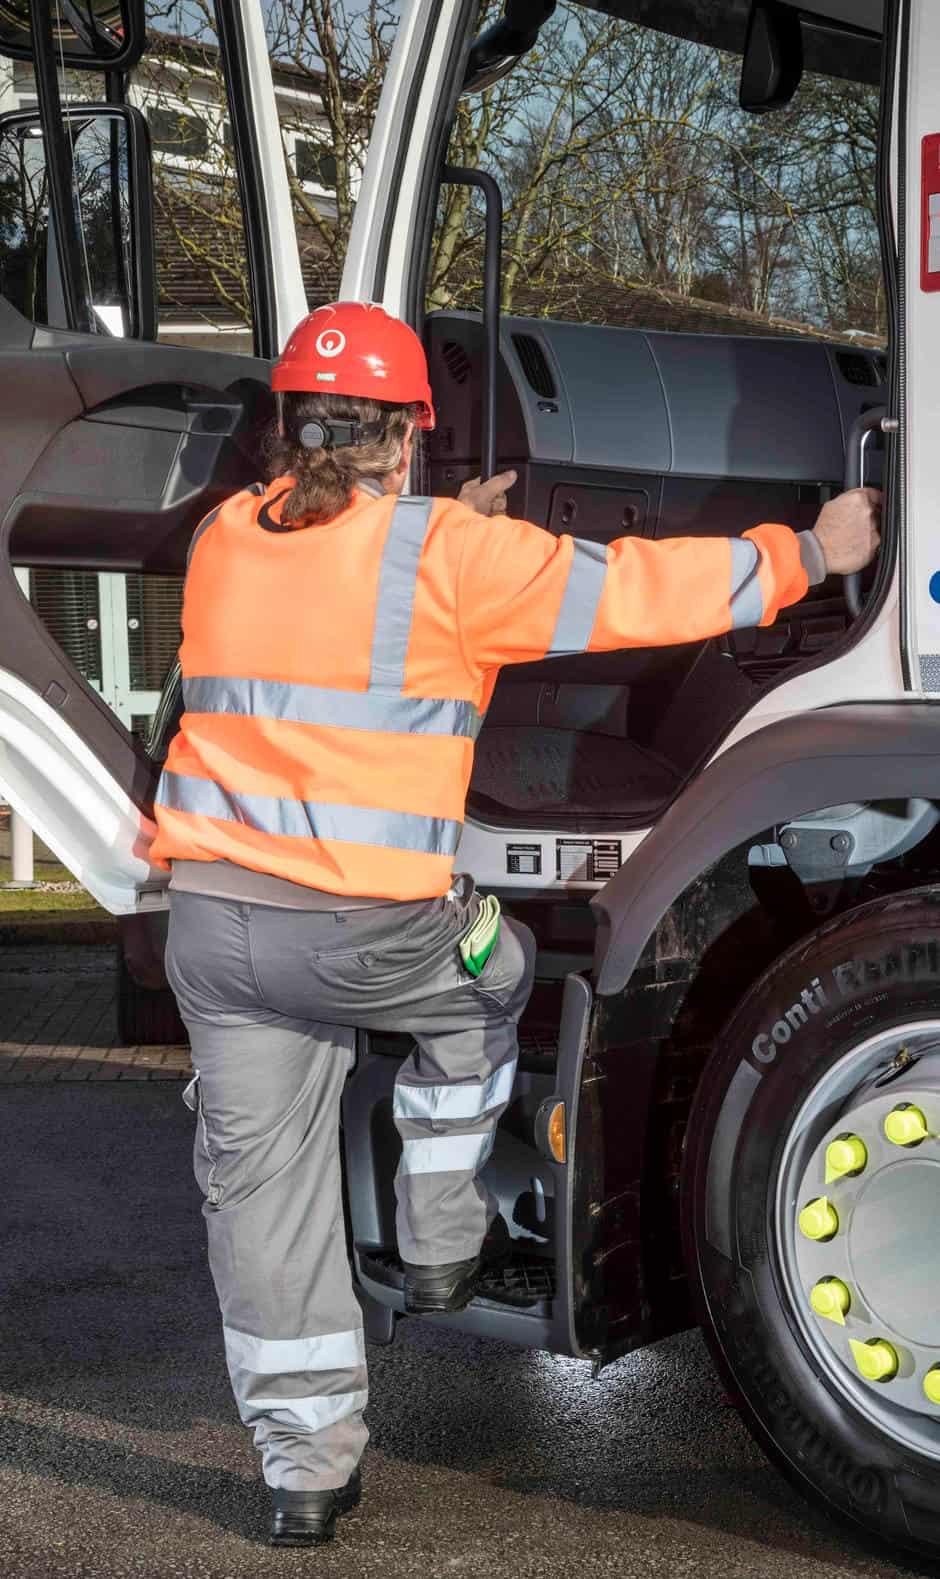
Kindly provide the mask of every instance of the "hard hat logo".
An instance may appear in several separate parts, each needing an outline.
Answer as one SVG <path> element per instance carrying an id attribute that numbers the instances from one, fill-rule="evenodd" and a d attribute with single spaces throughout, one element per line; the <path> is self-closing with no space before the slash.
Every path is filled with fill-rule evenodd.
<path id="1" fill-rule="evenodd" d="M 346 338 L 342 331 L 335 329 L 328 329 L 321 332 L 316 341 L 316 351 L 325 358 L 331 358 L 341 355 L 346 346 Z"/>

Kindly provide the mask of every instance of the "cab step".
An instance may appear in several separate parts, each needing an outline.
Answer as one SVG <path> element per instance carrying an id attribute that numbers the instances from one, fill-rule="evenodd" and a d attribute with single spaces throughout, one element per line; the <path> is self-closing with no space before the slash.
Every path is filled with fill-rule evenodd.
<path id="1" fill-rule="evenodd" d="M 482 1301 L 507 1307 L 533 1309 L 539 1307 L 547 1314 L 556 1293 L 555 1263 L 540 1256 L 518 1250 L 507 1265 L 484 1274 L 471 1305 Z M 358 1257 L 363 1274 L 374 1281 L 397 1290 L 403 1290 L 404 1275 L 398 1251 L 375 1248 L 366 1249 L 358 1248 Z"/>

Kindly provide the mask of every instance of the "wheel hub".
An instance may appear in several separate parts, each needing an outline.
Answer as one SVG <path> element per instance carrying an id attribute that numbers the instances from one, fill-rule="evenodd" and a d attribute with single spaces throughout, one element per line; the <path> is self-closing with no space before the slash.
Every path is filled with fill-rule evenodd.
<path id="1" fill-rule="evenodd" d="M 882 1329 L 892 1329 L 902 1341 L 928 1347 L 940 1345 L 940 1161 L 914 1158 L 900 1160 L 875 1173 L 859 1191 L 848 1234 L 848 1262 L 861 1299 Z"/>
<path id="2" fill-rule="evenodd" d="M 805 1297 L 804 1312 L 843 1366 L 867 1387 L 893 1403 L 940 1421 L 940 1051 L 925 1054 L 895 1079 L 882 1067 L 880 1078 L 858 1089 L 808 1154 L 791 1208 L 797 1276 Z"/>

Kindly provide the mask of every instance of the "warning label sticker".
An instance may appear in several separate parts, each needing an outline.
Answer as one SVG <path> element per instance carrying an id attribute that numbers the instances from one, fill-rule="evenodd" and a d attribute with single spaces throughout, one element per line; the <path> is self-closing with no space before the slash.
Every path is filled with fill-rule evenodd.
<path id="1" fill-rule="evenodd" d="M 541 845 L 536 843 L 509 843 L 507 847 L 507 872 L 511 874 L 538 876 L 542 870 L 542 856 Z"/>
<path id="2" fill-rule="evenodd" d="M 556 842 L 556 874 L 559 880 L 584 882 L 605 881 L 614 875 L 622 863 L 622 848 L 620 839 L 558 838 Z"/>

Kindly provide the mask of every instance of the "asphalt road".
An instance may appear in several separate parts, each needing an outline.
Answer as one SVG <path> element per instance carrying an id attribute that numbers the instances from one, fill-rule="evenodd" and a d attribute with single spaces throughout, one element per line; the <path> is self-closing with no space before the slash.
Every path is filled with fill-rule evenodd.
<path id="1" fill-rule="evenodd" d="M 326 1551 L 277 1553 L 264 1545 L 266 1502 L 249 1436 L 238 1422 L 228 1388 L 189 1159 L 191 1120 L 173 1084 L 4 1087 L 0 1157 L 0 1576 L 8 1579 L 248 1579 L 315 1571 L 325 1579 L 576 1576 L 615 1575 L 620 1579 L 884 1579 L 921 1570 L 897 1565 L 806 1507 L 754 1449 L 725 1400 L 698 1337 L 689 1335 L 622 1360 L 594 1383 L 581 1363 L 448 1336 L 427 1323 L 403 1322 L 393 1347 L 372 1350 L 371 1430 L 364 1503 Z"/>

